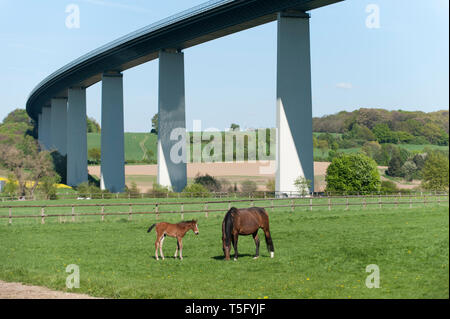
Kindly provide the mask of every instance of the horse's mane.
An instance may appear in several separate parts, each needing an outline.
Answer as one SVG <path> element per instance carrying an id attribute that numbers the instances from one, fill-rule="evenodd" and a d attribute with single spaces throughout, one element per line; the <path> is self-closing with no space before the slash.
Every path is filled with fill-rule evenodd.
<path id="1" fill-rule="evenodd" d="M 226 213 L 224 220 L 225 226 L 224 224 L 225 237 L 225 241 L 227 246 L 229 246 L 231 243 L 231 235 L 233 227 L 233 214 L 238 212 L 237 208 L 233 207 Z"/>

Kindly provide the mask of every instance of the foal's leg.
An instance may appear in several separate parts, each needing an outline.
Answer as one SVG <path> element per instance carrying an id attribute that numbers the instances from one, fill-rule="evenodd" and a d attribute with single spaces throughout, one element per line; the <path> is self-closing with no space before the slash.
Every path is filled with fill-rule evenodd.
<path id="1" fill-rule="evenodd" d="M 179 248 L 179 243 L 177 238 L 177 246 L 174 257 L 176 260 L 178 252 Z"/>
<path id="2" fill-rule="evenodd" d="M 183 238 L 179 237 L 176 239 L 178 240 L 177 245 L 178 243 L 179 250 L 180 260 L 182 260 L 183 259 L 182 254 L 182 239 Z"/>
<path id="3" fill-rule="evenodd" d="M 157 235 L 157 237 L 155 243 L 155 256 L 156 260 L 159 260 L 158 254 L 158 250 L 160 242 L 160 236 Z"/>
<path id="4" fill-rule="evenodd" d="M 253 236 L 254 242 L 255 240 L 256 249 L 256 253 L 254 259 L 257 259 L 259 256 L 259 251 L 260 241 L 258 235 L 258 229 L 256 232 L 252 234 Z"/>
<path id="5" fill-rule="evenodd" d="M 162 259 L 164 260 L 165 258 L 163 254 L 163 249 L 162 251 L 163 246 L 163 242 L 165 238 L 165 235 L 162 235 L 160 239 L 160 246 L 159 244 L 160 250 L 160 254 Z"/>

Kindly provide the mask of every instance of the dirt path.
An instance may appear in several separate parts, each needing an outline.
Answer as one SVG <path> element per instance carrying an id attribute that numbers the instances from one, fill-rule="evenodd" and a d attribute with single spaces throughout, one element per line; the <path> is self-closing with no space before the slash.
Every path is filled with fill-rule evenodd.
<path id="1" fill-rule="evenodd" d="M 33 286 L 24 285 L 20 283 L 8 283 L 0 280 L 0 299 L 94 299 L 96 298 L 83 294 L 69 293 L 58 291 L 54 291 L 49 289 L 45 287 Z"/>

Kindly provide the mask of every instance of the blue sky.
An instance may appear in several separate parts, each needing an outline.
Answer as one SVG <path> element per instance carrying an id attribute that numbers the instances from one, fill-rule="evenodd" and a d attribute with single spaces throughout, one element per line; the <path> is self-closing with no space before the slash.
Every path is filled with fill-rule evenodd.
<path id="1" fill-rule="evenodd" d="M 449 7 L 448 0 L 349 0 L 311 12 L 311 35 L 313 114 L 317 116 L 366 107 L 376 107 L 389 109 L 418 110 L 427 112 L 449 108 Z M 167 0 L 163 1 L 135 0 L 0 0 L 0 57 L 3 64 L 0 79 L 0 120 L 16 107 L 24 108 L 29 93 L 43 78 L 74 59 L 106 43 L 146 25 L 204 2 L 200 0 Z M 233 122 L 238 123 L 244 128 L 275 127 L 276 51 L 276 24 L 275 22 L 184 50 L 185 62 L 187 126 L 192 129 L 193 120 L 201 120 L 203 129 L 211 127 L 226 129 Z M 145 132 L 151 129 L 150 119 L 157 111 L 158 65 L 156 60 L 124 72 L 125 130 L 129 132 Z M 88 115 L 100 121 L 100 83 L 88 88 Z M 66 28 L 66 6 L 73 3 L 80 7 L 80 29 Z M 366 19 L 370 14 L 365 9 L 371 3 L 379 7 L 380 28 L 367 28 Z"/>

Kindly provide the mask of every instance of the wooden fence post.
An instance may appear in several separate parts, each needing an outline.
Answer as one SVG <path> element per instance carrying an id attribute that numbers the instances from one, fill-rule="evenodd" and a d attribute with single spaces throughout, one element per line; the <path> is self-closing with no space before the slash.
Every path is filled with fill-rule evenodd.
<path id="1" fill-rule="evenodd" d="M 133 220 L 132 219 L 132 206 L 130 203 L 129 208 L 129 221 Z"/>
<path id="2" fill-rule="evenodd" d="M 331 211 L 331 199 L 332 198 L 328 197 L 328 210 Z"/>
<path id="3" fill-rule="evenodd" d="M 272 198 L 271 203 L 272 212 L 274 212 L 274 201 Z"/>
<path id="4" fill-rule="evenodd" d="M 45 209 L 43 206 L 41 209 L 41 224 L 45 224 Z"/>
<path id="5" fill-rule="evenodd" d="M 294 200 L 291 200 L 291 212 L 294 212 Z"/>
<path id="6" fill-rule="evenodd" d="M 156 203 L 155 206 L 156 219 L 158 220 L 159 218 L 159 208 L 158 210 L 159 206 L 158 208 L 158 203 Z"/>
<path id="7" fill-rule="evenodd" d="M 409 196 L 409 207 L 411 210 L 412 206 L 412 196 Z"/>
<path id="8" fill-rule="evenodd" d="M 208 204 L 206 202 L 204 205 L 205 215 L 205 217 L 208 218 L 208 210 L 207 212 L 208 208 Z"/>
<path id="9" fill-rule="evenodd" d="M 75 208 L 72 204 L 72 222 L 75 222 L 75 214 L 74 216 L 75 210 Z"/>
<path id="10" fill-rule="evenodd" d="M 11 226 L 12 222 L 12 209 L 13 208 L 9 207 L 9 223 Z"/>
<path id="11" fill-rule="evenodd" d="M 346 210 L 349 210 L 349 199 L 347 195 L 346 198 Z"/>
<path id="12" fill-rule="evenodd" d="M 367 207 L 366 200 L 365 196 L 363 196 L 363 208 L 366 209 Z"/>
<path id="13" fill-rule="evenodd" d="M 184 204 L 181 204 L 181 219 L 184 220 Z"/>
<path id="14" fill-rule="evenodd" d="M 313 209 L 313 199 L 311 196 L 310 201 L 310 211 L 314 210 Z"/>
<path id="15" fill-rule="evenodd" d="M 104 206 L 102 206 L 101 209 L 101 214 L 102 214 L 101 219 L 102 223 L 104 220 L 104 216 L 105 218 L 104 213 Z"/>

